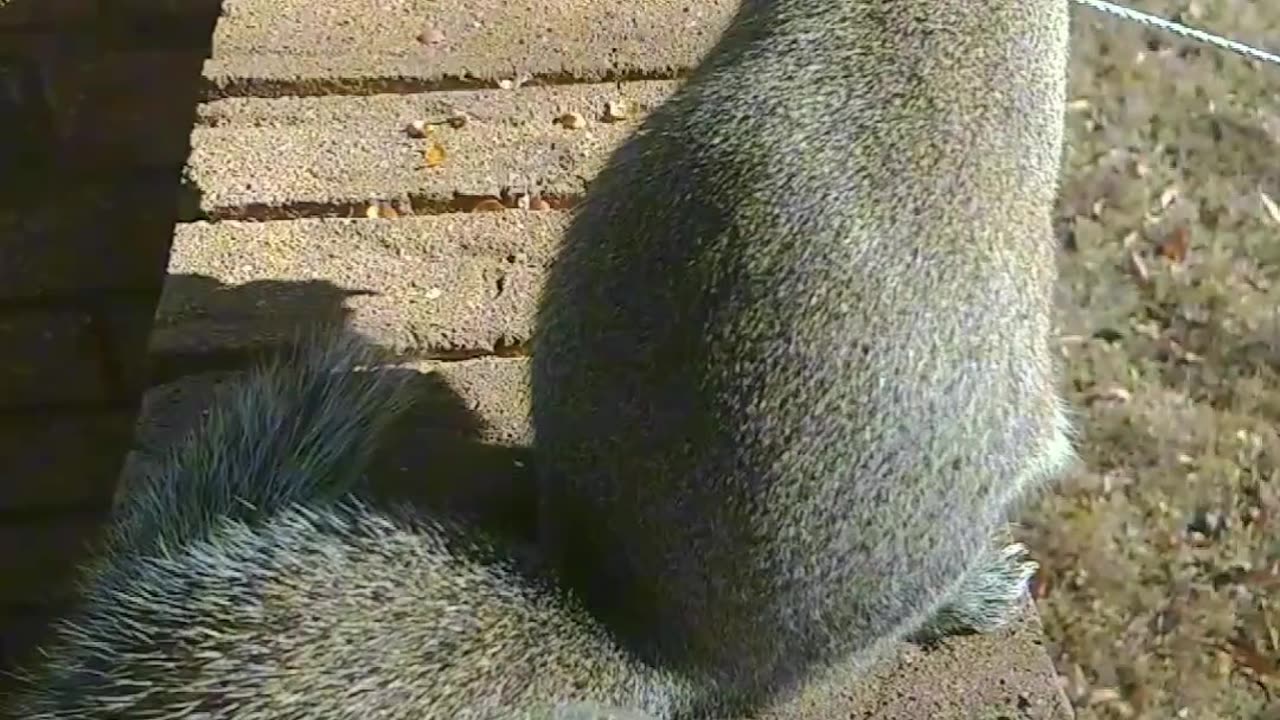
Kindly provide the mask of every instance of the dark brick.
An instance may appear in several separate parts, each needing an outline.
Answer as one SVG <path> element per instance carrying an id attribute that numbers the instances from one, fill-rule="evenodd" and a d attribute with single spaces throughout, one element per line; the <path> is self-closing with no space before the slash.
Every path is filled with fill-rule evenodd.
<path id="1" fill-rule="evenodd" d="M 133 290 L 157 292 L 162 285 L 176 216 L 176 182 L 152 179 L 104 185 L 87 186 L 67 191 L 37 207 L 0 209 L 0 292 L 0 300 L 16 299 L 105 290 Z"/>
<path id="2" fill-rule="evenodd" d="M 65 602 L 74 595 L 75 583 L 81 564 L 87 560 L 91 547 L 101 539 L 101 525 L 110 508 L 104 503 L 100 510 L 53 514 L 33 513 L 15 516 L 6 513 L 0 521 L 0 607 L 20 605 L 36 607 Z"/>
<path id="3" fill-rule="evenodd" d="M 60 165 L 65 169 L 110 168 L 122 165 L 178 167 L 187 157 L 202 73 L 205 51 L 199 48 L 189 51 L 149 51 L 109 53 L 101 56 L 50 61 L 44 69 L 53 123 L 60 138 Z"/>
<path id="4" fill-rule="evenodd" d="M 6 675 L 6 671 L 10 671 L 25 668 L 37 659 L 32 655 L 39 644 L 46 641 L 53 620 L 58 617 L 65 608 L 61 607 L 42 607 L 38 608 L 0 608 L 0 698 L 7 697 L 14 679 Z M 4 709 L 0 706 L 0 718 L 10 720 L 3 714 Z"/>
<path id="5" fill-rule="evenodd" d="M 149 15 L 180 16 L 211 16 L 216 17 L 220 11 L 223 0 L 99 0 L 103 5 L 104 10 L 112 12 L 126 12 L 141 13 Z"/>
<path id="6" fill-rule="evenodd" d="M 55 506 L 73 505 L 82 507 L 110 503 L 126 453 L 130 448 L 134 432 L 134 414 L 127 411 L 77 416 L 34 417 L 27 419 L 0 418 L 0 477 L 6 478 L 0 488 L 0 516 Z"/>
<path id="7" fill-rule="evenodd" d="M 0 6 L 0 29 L 12 29 L 30 25 L 44 25 L 86 21 L 94 18 L 98 10 L 99 0 L 12 0 Z"/>
<path id="8" fill-rule="evenodd" d="M 0 410 L 37 406 L 102 403 L 108 396 L 101 375 L 101 364 L 90 328 L 90 317 L 83 312 L 68 310 L 12 310 L 0 314 L 0 394 Z"/>
<path id="9" fill-rule="evenodd" d="M 132 405 L 139 401 L 142 393 L 148 386 L 149 362 L 148 343 L 159 293 L 127 300 L 116 300 L 95 312 L 95 323 L 102 337 L 105 360 L 104 371 L 109 374 L 115 400 Z"/>

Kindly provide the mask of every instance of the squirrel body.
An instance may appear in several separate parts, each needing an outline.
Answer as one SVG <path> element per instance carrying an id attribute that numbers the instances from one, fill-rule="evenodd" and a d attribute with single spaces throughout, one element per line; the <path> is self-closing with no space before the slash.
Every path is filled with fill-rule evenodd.
<path id="1" fill-rule="evenodd" d="M 900 638 L 1000 627 L 1019 606 L 1034 566 L 1019 546 L 994 546 L 1011 504 L 1063 470 L 1073 457 L 1068 415 L 1057 393 L 1050 334 L 1056 246 L 1051 226 L 1063 136 L 1068 30 L 1067 0 L 907 1 L 746 0 L 724 36 L 674 97 L 655 110 L 594 180 L 549 276 L 538 310 L 533 362 L 533 410 L 545 546 L 586 604 L 648 662 L 676 671 L 698 689 L 698 714 L 747 711 L 835 662 L 869 662 Z"/>

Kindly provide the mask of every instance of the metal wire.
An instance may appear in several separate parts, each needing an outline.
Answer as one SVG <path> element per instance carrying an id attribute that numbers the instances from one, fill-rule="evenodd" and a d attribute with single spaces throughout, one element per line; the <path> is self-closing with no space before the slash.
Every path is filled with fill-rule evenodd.
<path id="1" fill-rule="evenodd" d="M 1190 38 L 1266 63 L 1280 66 L 1280 55 L 1216 35 L 1112 3 L 1105 0 L 1072 0 L 1077 3 L 1124 19 L 1151 26 L 1179 35 Z"/>

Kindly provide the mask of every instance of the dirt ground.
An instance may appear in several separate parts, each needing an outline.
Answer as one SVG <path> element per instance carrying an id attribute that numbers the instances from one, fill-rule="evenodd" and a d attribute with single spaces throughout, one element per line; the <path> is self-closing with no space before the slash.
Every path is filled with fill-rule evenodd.
<path id="1" fill-rule="evenodd" d="M 1063 243 L 1060 309 L 1068 393 L 1080 413 L 1082 464 L 1061 488 L 1025 514 L 1020 534 L 1044 565 L 1036 592 L 1058 666 L 1081 720 L 1119 718 L 1280 720 L 1280 255 L 1280 67 L 1244 62 L 1235 55 L 1106 19 L 1094 11 L 1076 7 L 1067 150 L 1059 226 Z M 1135 7 L 1275 50 L 1280 48 L 1280 3 L 1275 0 L 1130 0 Z"/>

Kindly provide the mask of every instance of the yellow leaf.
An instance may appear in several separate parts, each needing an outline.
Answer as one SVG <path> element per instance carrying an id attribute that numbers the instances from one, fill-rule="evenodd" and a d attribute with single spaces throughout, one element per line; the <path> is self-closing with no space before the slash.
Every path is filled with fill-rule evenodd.
<path id="1" fill-rule="evenodd" d="M 438 167 L 442 165 L 447 157 L 444 148 L 437 142 L 432 142 L 428 147 L 424 154 L 427 167 L 432 168 Z"/>

